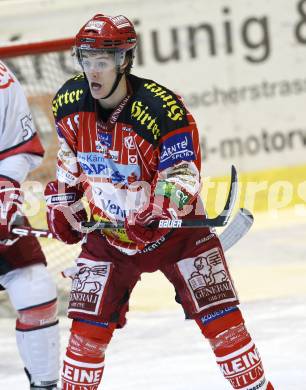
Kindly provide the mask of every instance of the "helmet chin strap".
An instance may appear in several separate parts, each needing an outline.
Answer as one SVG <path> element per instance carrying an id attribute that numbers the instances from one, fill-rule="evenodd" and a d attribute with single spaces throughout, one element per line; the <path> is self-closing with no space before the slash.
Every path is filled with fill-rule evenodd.
<path id="1" fill-rule="evenodd" d="M 118 72 L 116 78 L 116 79 L 109 93 L 110 94 L 106 94 L 108 95 L 104 97 L 99 99 L 103 100 L 109 98 L 114 92 L 118 86 L 124 73 L 124 72 L 122 73 Z"/>

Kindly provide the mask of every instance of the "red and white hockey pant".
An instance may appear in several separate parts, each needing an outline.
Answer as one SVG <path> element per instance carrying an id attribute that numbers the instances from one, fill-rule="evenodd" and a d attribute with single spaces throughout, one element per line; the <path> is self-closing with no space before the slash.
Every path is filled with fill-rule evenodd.
<path id="1" fill-rule="evenodd" d="M 210 342 L 218 364 L 224 376 L 229 382 L 233 389 L 246 390 L 273 390 L 271 383 L 266 380 L 263 367 L 260 356 L 254 343 L 245 326 L 243 317 L 238 307 L 234 306 L 221 310 L 219 310 L 208 315 L 200 317 L 196 321 L 203 334 Z"/>
<path id="2" fill-rule="evenodd" d="M 112 337 L 113 332 L 117 324 L 103 323 L 97 323 L 85 320 L 73 320 L 69 342 L 63 363 L 62 378 L 62 390 L 97 390 L 102 378 L 104 367 L 105 351 Z"/>

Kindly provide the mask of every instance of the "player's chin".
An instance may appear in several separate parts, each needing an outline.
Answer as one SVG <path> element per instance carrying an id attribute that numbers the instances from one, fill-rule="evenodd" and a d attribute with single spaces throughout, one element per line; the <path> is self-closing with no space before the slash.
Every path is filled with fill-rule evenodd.
<path id="1" fill-rule="evenodd" d="M 105 97 L 106 95 L 107 97 L 107 92 L 105 92 L 105 88 L 100 84 L 96 83 L 92 84 L 91 82 L 90 87 L 90 89 L 92 97 L 96 99 L 100 99 Z"/>

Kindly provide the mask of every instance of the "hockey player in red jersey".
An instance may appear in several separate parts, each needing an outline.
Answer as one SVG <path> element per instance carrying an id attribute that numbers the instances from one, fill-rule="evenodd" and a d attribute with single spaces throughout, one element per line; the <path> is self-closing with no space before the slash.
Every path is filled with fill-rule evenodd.
<path id="1" fill-rule="evenodd" d="M 170 90 L 154 81 L 130 75 L 137 38 L 132 23 L 123 15 L 112 17 L 98 14 L 86 23 L 76 36 L 75 54 L 84 72 L 67 81 L 54 98 L 53 108 L 60 144 L 57 169 L 57 180 L 48 184 L 45 191 L 48 208 L 47 216 L 49 228 L 62 242 L 74 243 L 83 239 L 78 222 L 87 218 L 79 200 L 85 195 L 90 206 L 90 221 L 124 222 L 125 228 L 97 230 L 87 234 L 82 245 L 82 250 L 76 262 L 68 311 L 69 317 L 73 319 L 70 338 L 64 361 L 62 375 L 62 389 L 98 389 L 103 375 L 105 352 L 115 329 L 124 326 L 130 295 L 142 272 L 162 271 L 175 288 L 178 300 L 183 307 L 187 318 L 194 320 L 211 345 L 223 375 L 235 390 L 274 389 L 266 378 L 259 354 L 247 330 L 238 305 L 238 299 L 218 237 L 208 228 L 193 229 L 192 234 L 186 229 L 154 229 L 147 226 L 162 219 L 171 221 L 174 216 L 204 219 L 203 206 L 199 197 L 201 160 L 197 125 L 181 99 Z"/>
<path id="2" fill-rule="evenodd" d="M 16 337 L 18 349 L 30 382 L 30 390 L 55 390 L 59 374 L 59 342 L 57 312 L 57 299 L 56 288 L 46 268 L 46 260 L 37 239 L 33 237 L 26 237 L 18 238 L 10 233 L 11 227 L 17 215 L 21 215 L 22 195 L 20 185 L 25 179 L 28 173 L 40 164 L 44 153 L 42 146 L 33 125 L 31 114 L 22 88 L 15 76 L 4 63 L 0 62 L 0 207 L 0 289 L 6 291 L 17 314 L 16 329 Z"/>

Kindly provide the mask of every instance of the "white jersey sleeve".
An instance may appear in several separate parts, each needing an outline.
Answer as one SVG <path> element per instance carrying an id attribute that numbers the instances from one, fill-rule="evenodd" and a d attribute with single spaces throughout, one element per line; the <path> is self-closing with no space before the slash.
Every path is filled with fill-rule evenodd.
<path id="1" fill-rule="evenodd" d="M 25 94 L 18 80 L 6 65 L 0 61 L 0 175 L 11 177 L 19 181 L 23 180 L 27 175 L 29 171 L 37 167 L 41 162 L 44 152 L 36 131 L 34 125 L 32 117 Z M 14 156 L 13 160 L 9 161 L 4 161 L 12 156 Z M 7 167 L 10 165 L 10 169 L 8 172 Z M 14 161 L 15 170 L 12 163 Z"/>
<path id="2" fill-rule="evenodd" d="M 0 161 L 0 176 L 6 176 L 15 180 L 21 184 L 26 178 L 29 172 L 38 166 L 41 162 L 42 157 L 38 156 L 22 153 L 21 153 L 7 157 Z"/>

